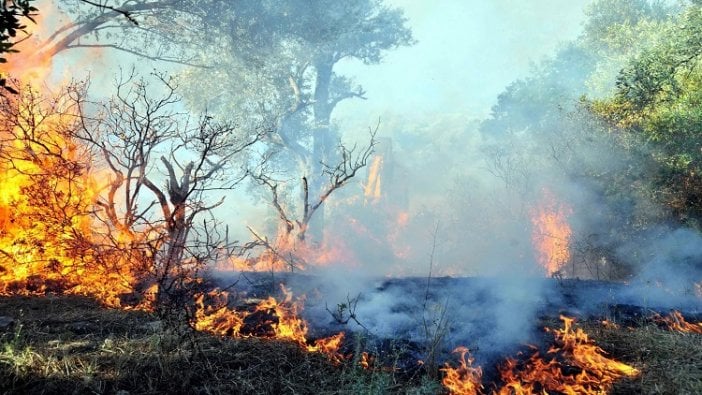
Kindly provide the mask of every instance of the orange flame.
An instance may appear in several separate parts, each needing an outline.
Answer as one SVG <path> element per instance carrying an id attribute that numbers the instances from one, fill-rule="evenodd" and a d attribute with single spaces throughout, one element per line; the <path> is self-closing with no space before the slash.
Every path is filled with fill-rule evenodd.
<path id="1" fill-rule="evenodd" d="M 364 196 L 366 199 L 366 201 L 373 201 L 374 202 L 381 198 L 381 173 L 383 162 L 383 157 L 379 155 L 373 158 L 369 167 L 368 172 L 368 178 L 364 186 Z"/>
<path id="2" fill-rule="evenodd" d="M 515 360 L 510 359 L 499 369 L 504 386 L 497 394 L 512 394 L 549 393 L 553 391 L 569 394 L 603 394 L 610 390 L 612 385 L 618 378 L 635 376 L 639 373 L 635 368 L 605 356 L 604 351 L 591 342 L 587 334 L 582 329 L 572 330 L 573 319 L 561 316 L 564 325 L 564 329 L 546 329 L 554 334 L 555 344 L 547 352 L 555 357 L 545 361 L 536 351 L 520 370 L 516 370 L 519 365 Z M 565 374 L 562 369 L 566 366 L 571 366 L 575 370 L 580 370 L 575 374 Z"/>
<path id="3" fill-rule="evenodd" d="M 367 352 L 365 352 L 365 351 L 361 353 L 361 357 L 359 361 L 359 365 L 365 370 L 370 370 L 375 363 L 374 357 Z"/>
<path id="4" fill-rule="evenodd" d="M 70 102 L 45 98 L 30 87 L 25 87 L 19 95 L 3 98 L 0 126 L 1 145 L 0 178 L 3 188 L 3 195 L 0 200 L 0 293 L 41 294 L 48 292 L 62 292 L 95 296 L 108 306 L 120 306 L 120 294 L 131 293 L 134 282 L 133 265 L 127 264 L 125 255 L 102 251 L 93 216 L 95 204 L 101 189 L 90 171 L 91 165 L 89 153 L 72 137 L 71 132 L 76 126 L 76 116 Z"/>
<path id="5" fill-rule="evenodd" d="M 566 205 L 558 202 L 550 191 L 544 189 L 542 192 L 542 199 L 538 205 L 531 212 L 531 221 L 533 226 L 532 235 L 532 239 L 537 256 L 537 261 L 546 271 L 549 276 L 556 274 L 570 258 L 569 244 L 572 233 L 571 229 L 567 221 L 568 216 L 572 213 L 572 209 Z"/>
<path id="6" fill-rule="evenodd" d="M 221 291 L 213 291 L 206 295 L 199 295 L 196 301 L 196 309 L 192 323 L 196 330 L 207 332 L 222 336 L 239 337 L 247 337 L 255 335 L 294 342 L 309 352 L 319 352 L 328 356 L 332 361 L 340 362 L 344 357 L 338 352 L 344 337 L 344 331 L 327 338 L 320 339 L 311 344 L 307 339 L 308 325 L 306 321 L 298 317 L 303 305 L 304 298 L 293 299 L 292 293 L 284 287 L 280 286 L 286 298 L 280 302 L 272 296 L 260 302 L 252 311 L 238 311 L 227 306 L 228 293 Z M 264 327 L 262 331 L 244 331 L 246 319 L 255 319 L 261 317 L 255 325 Z M 205 296 L 215 302 L 211 305 L 205 304 Z"/>
<path id="7" fill-rule="evenodd" d="M 464 347 L 458 347 L 452 352 L 460 354 L 459 366 L 456 368 L 451 367 L 448 363 L 441 369 L 445 374 L 441 384 L 448 390 L 450 394 L 461 395 L 470 395 L 482 393 L 482 371 L 480 367 L 472 368 L 473 358 L 469 357 L 466 360 L 466 355 L 470 351 Z"/>
<path id="8" fill-rule="evenodd" d="M 659 315 L 654 316 L 654 320 L 660 323 L 667 325 L 668 329 L 675 331 L 686 333 L 693 333 L 702 334 L 702 322 L 694 323 L 688 323 L 679 311 L 672 311 L 667 317 L 663 317 Z"/>
<path id="9" fill-rule="evenodd" d="M 599 395 L 608 393 L 615 381 L 623 377 L 633 377 L 639 374 L 638 370 L 628 365 L 606 357 L 604 351 L 591 342 L 587 334 L 579 328 L 573 331 L 573 319 L 561 316 L 564 325 L 564 329 L 545 329 L 554 335 L 554 344 L 548 351 L 552 358 L 544 360 L 537 351 L 526 361 L 522 363 L 510 357 L 499 369 L 503 386 L 495 390 L 491 393 L 499 395 L 564 393 L 565 394 L 584 394 Z M 459 368 L 453 368 L 448 365 L 443 370 L 446 374 L 443 383 L 451 394 L 481 394 L 480 368 L 471 368 L 471 359 L 465 360 L 466 349 L 460 348 L 456 350 L 462 354 Z"/>
<path id="10" fill-rule="evenodd" d="M 35 17 L 36 23 L 27 22 L 27 31 L 30 36 L 15 47 L 21 52 L 8 57 L 8 62 L 1 65 L 0 73 L 16 78 L 22 86 L 20 94 L 3 97 L 0 125 L 0 181 L 3 191 L 0 201 L 0 294 L 43 294 L 47 292 L 61 292 L 94 296 L 107 306 L 120 307 L 120 295 L 132 292 L 135 281 L 132 267 L 124 254 L 107 253 L 99 248 L 101 242 L 92 213 L 101 189 L 91 171 L 90 155 L 72 135 L 77 121 L 75 108 L 70 101 L 45 96 L 40 92 L 52 70 L 52 54 L 40 50 L 40 39 L 50 36 L 46 30 L 59 13 L 53 3 L 42 4 L 40 15 Z M 119 239 L 129 235 L 118 235 Z"/>

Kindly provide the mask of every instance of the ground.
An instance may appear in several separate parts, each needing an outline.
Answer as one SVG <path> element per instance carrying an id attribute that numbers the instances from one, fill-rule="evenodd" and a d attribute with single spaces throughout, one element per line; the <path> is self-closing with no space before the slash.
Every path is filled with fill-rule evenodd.
<path id="1" fill-rule="evenodd" d="M 0 393 L 107 393 L 136 394 L 140 393 L 321 394 L 442 393 L 436 379 L 414 377 L 411 381 L 387 370 L 369 371 L 362 370 L 353 358 L 338 367 L 321 354 L 304 352 L 297 345 L 263 339 L 223 339 L 199 333 L 176 333 L 155 317 L 145 312 L 104 309 L 90 299 L 78 297 L 15 297 L 0 297 Z M 581 324 L 600 346 L 617 359 L 633 365 L 643 372 L 637 379 L 618 382 L 612 393 L 619 394 L 702 394 L 702 335 L 671 332 L 651 324 L 630 328 L 606 327 L 594 321 Z"/>

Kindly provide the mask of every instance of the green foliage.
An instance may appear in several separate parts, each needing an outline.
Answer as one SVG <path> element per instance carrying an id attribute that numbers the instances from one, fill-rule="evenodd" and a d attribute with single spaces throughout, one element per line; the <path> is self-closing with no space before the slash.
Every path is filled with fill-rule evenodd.
<path id="1" fill-rule="evenodd" d="M 206 7 L 207 34 L 218 38 L 197 55 L 208 68 L 185 70 L 183 78 L 188 104 L 197 109 L 207 108 L 215 114 L 241 114 L 249 124 L 264 125 L 273 132 L 262 148 L 269 170 L 283 178 L 299 180 L 303 176 L 309 176 L 312 195 L 320 194 L 324 180 L 322 163 L 334 164 L 339 161 L 338 144 L 341 139 L 339 129 L 333 124 L 333 111 L 340 102 L 356 98 L 365 99 L 365 90 L 350 78 L 337 72 L 336 65 L 344 59 L 352 59 L 368 64 L 380 63 L 386 52 L 415 42 L 402 11 L 388 6 L 381 0 L 342 2 L 330 0 L 283 0 L 277 1 L 243 2 L 224 12 L 214 3 Z M 280 193 L 284 198 L 295 199 L 298 182 L 288 184 Z"/>
<path id="2" fill-rule="evenodd" d="M 25 19 L 35 23 L 33 17 L 37 15 L 38 9 L 29 4 L 35 0 L 16 0 L 12 1 L 3 1 L 0 5 L 0 63 L 6 63 L 7 61 L 3 54 L 19 52 L 14 47 L 17 43 L 17 37 L 18 33 L 26 33 L 26 26 L 23 21 Z M 7 81 L 5 75 L 0 75 L 0 87 L 9 92 L 16 94 L 16 90 L 7 85 Z"/>
<path id="3" fill-rule="evenodd" d="M 659 190 L 660 201 L 670 206 L 682 221 L 689 217 L 700 218 L 702 214 L 702 157 L 702 73 L 699 66 L 702 61 L 702 7 L 695 5 L 685 10 L 670 28 L 660 31 L 660 43 L 641 52 L 621 72 L 617 80 L 616 93 L 612 98 L 593 102 L 591 109 L 622 132 L 639 136 L 649 143 L 651 157 L 662 166 L 660 172 L 652 175 L 651 189 Z"/>

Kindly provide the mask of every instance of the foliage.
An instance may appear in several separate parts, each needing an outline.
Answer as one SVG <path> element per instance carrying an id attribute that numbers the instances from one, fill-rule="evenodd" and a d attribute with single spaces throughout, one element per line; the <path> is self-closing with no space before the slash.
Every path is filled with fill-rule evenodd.
<path id="1" fill-rule="evenodd" d="M 510 84 L 498 98 L 490 117 L 481 124 L 487 169 L 505 185 L 504 197 L 514 192 L 520 197 L 517 201 L 533 199 L 529 194 L 539 190 L 538 182 L 547 178 L 555 180 L 567 200 L 578 201 L 583 208 L 594 203 L 601 215 L 578 224 L 576 250 L 582 245 L 583 266 L 593 265 L 586 256 L 594 252 L 602 258 L 617 265 L 616 247 L 655 222 L 671 219 L 669 214 L 649 202 L 666 201 L 671 190 L 662 187 L 654 180 L 677 180 L 662 168 L 650 150 L 652 142 L 635 133 L 611 133 L 611 126 L 603 117 L 592 98 L 606 98 L 621 89 L 621 81 L 615 85 L 616 76 L 633 58 L 666 42 L 665 32 L 675 32 L 686 9 L 664 2 L 641 0 L 624 1 L 612 0 L 599 0 L 591 3 L 586 10 L 587 19 L 581 36 L 565 45 L 552 57 L 541 62 L 525 77 Z M 578 190 L 583 187 L 591 195 L 586 198 Z M 520 203 L 512 211 L 518 215 L 523 209 Z M 666 72 L 665 67 L 657 66 L 662 79 Z M 609 272 L 627 273 L 626 267 Z M 654 64 L 657 54 L 648 57 Z"/>
<path id="2" fill-rule="evenodd" d="M 353 59 L 369 64 L 380 62 L 385 51 L 414 43 L 401 10 L 386 6 L 382 0 L 367 0 L 355 2 L 285 0 L 244 3 L 224 13 L 214 13 L 206 21 L 209 30 L 219 38 L 214 47 L 205 47 L 202 58 L 209 68 L 186 70 L 186 81 L 189 93 L 188 102 L 196 108 L 207 107 L 218 113 L 246 113 L 249 122 L 263 123 L 275 131 L 266 142 L 264 155 L 273 172 L 298 179 L 307 176 L 313 201 L 322 195 L 325 187 L 324 164 L 332 165 L 341 161 L 343 154 L 338 148 L 341 139 L 332 119 L 334 108 L 343 101 L 354 98 L 365 99 L 365 91 L 348 77 L 336 73 L 334 68 L 342 60 Z M 297 186 L 296 181 L 280 194 L 289 199 Z M 324 216 L 321 209 L 316 218 Z"/>
<path id="3" fill-rule="evenodd" d="M 17 52 L 14 48 L 18 41 L 15 41 L 19 32 L 27 34 L 26 30 L 27 26 L 23 23 L 23 18 L 35 23 L 34 17 L 37 15 L 38 9 L 30 4 L 33 0 L 13 0 L 11 1 L 3 1 L 0 5 L 0 63 L 6 63 L 7 61 L 3 54 Z M 17 94 L 16 90 L 7 84 L 6 76 L 0 75 L 0 87 L 9 92 Z"/>
<path id="4" fill-rule="evenodd" d="M 651 178 L 651 188 L 658 191 L 658 200 L 672 208 L 676 217 L 683 221 L 702 218 L 702 141 L 698 132 L 702 129 L 702 73 L 699 68 L 702 57 L 702 8 L 692 5 L 675 22 L 673 26 L 662 31 L 660 43 L 644 51 L 633 59 L 627 67 L 622 70 L 617 80 L 617 91 L 611 99 L 592 102 L 591 108 L 622 133 L 639 136 L 648 142 L 651 157 L 661 166 L 661 170 Z"/>

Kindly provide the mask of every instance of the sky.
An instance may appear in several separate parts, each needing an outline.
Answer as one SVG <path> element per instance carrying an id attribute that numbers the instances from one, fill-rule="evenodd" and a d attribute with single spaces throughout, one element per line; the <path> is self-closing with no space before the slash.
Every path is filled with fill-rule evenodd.
<path id="1" fill-rule="evenodd" d="M 592 0 L 391 0 L 385 0 L 386 5 L 403 9 L 417 44 L 388 51 L 381 64 L 368 66 L 352 59 L 336 65 L 336 72 L 354 77 L 367 91 L 368 100 L 348 100 L 337 107 L 334 116 L 342 124 L 369 124 L 386 115 L 420 114 L 460 112 L 471 118 L 481 119 L 487 116 L 499 93 L 512 81 L 527 74 L 532 64 L 554 53 L 560 44 L 576 38 L 581 31 L 584 18 L 583 8 Z M 132 58 L 123 54 L 104 51 L 98 56 L 87 56 L 90 64 L 81 63 L 81 67 L 89 68 L 94 84 L 109 86 L 114 77 L 114 64 L 121 64 L 128 69 Z M 76 67 L 57 67 L 65 74 Z M 74 63 L 76 58 L 72 56 L 67 61 Z M 159 69 L 169 66 L 159 63 Z M 57 79 L 65 80 L 67 76 L 63 75 Z"/>
<path id="2" fill-rule="evenodd" d="M 499 93 L 511 82 L 526 75 L 532 64 L 553 53 L 563 43 L 577 37 L 581 31 L 585 6 L 591 0 L 505 0 L 437 1 L 391 0 L 389 4 L 404 9 L 417 44 L 388 52 L 382 64 L 367 66 L 353 60 L 337 66 L 337 72 L 353 76 L 368 92 L 366 101 L 348 101 L 337 109 L 336 117 L 342 123 L 357 119 L 375 119 L 386 114 L 409 114 L 439 112 L 465 112 L 478 119 L 487 116 Z"/>

